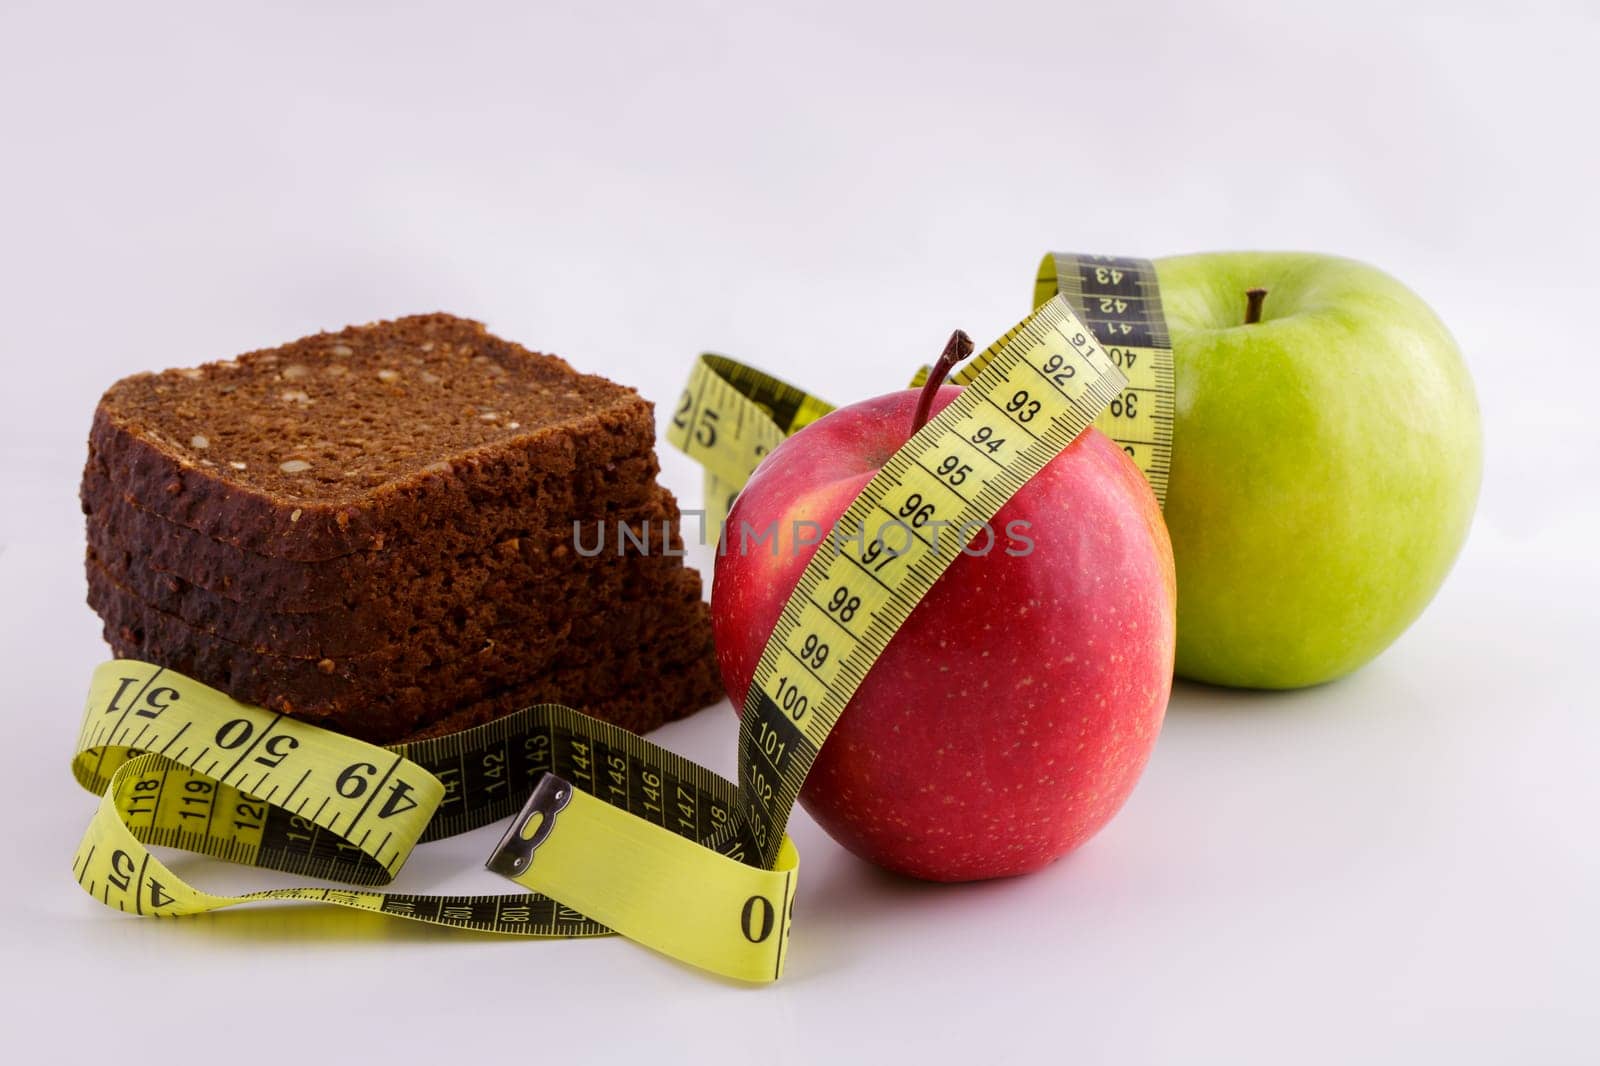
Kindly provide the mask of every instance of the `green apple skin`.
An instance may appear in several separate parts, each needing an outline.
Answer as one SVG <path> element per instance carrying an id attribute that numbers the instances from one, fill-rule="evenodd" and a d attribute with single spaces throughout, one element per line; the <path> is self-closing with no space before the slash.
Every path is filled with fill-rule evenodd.
<path id="1" fill-rule="evenodd" d="M 1181 677 L 1228 686 L 1279 689 L 1312 685 L 1344 676 L 1378 655 L 1419 615 L 1442 583 L 1467 535 L 1481 479 L 1482 448 L 1479 412 L 1471 379 L 1451 335 L 1427 305 L 1399 282 L 1369 266 L 1341 258 L 1297 253 L 1217 253 L 1168 258 L 1155 263 L 1175 358 L 1176 413 L 1166 518 L 1175 555 L 1178 584 L 1176 671 Z M 1266 288 L 1260 322 L 1245 324 L 1246 290 Z"/>

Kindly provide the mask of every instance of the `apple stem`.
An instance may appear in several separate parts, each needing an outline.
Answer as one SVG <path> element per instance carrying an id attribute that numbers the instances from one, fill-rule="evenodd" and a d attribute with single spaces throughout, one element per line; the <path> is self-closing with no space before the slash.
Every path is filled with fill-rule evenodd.
<path id="1" fill-rule="evenodd" d="M 922 389 L 911 427 L 912 436 L 921 429 L 929 419 L 934 398 L 938 390 L 954 367 L 969 356 L 974 348 L 973 340 L 963 331 L 957 328 L 952 334 L 943 352 L 931 369 Z"/>
<path id="2" fill-rule="evenodd" d="M 1246 291 L 1247 305 L 1244 320 L 1245 324 L 1254 324 L 1260 322 L 1263 303 L 1268 291 L 1264 288 L 1252 288 Z"/>

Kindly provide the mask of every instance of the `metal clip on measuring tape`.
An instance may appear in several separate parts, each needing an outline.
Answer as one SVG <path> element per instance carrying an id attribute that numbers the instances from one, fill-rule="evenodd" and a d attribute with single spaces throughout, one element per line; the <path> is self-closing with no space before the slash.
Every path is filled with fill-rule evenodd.
<path id="1" fill-rule="evenodd" d="M 741 722 L 737 784 L 622 729 L 558 705 L 537 705 L 474 729 L 385 749 L 234 701 L 216 690 L 151 664 L 118 660 L 96 669 L 72 768 L 79 782 L 103 798 L 73 861 L 77 881 L 101 903 L 143 916 L 178 917 L 259 900 L 314 900 L 441 925 L 526 936 L 587 936 L 616 932 L 697 967 L 748 981 L 773 981 L 784 968 L 799 857 L 784 831 L 805 776 L 837 718 L 893 634 L 961 549 L 952 539 L 923 541 L 869 578 L 858 556 L 865 542 L 828 538 L 817 548 L 763 652 Z M 1064 296 L 1088 299 L 1083 272 L 1107 268 L 1105 285 L 1128 285 L 1125 262 L 1056 258 L 1053 278 L 1074 263 L 1079 282 L 1045 294 L 1036 311 L 977 358 L 960 377 L 969 388 L 893 455 L 841 519 L 866 525 L 881 508 L 892 514 L 912 496 L 952 523 L 982 523 L 1122 394 L 1127 381 L 1118 366 L 1158 365 L 1165 332 L 1126 333 L 1126 345 L 1102 348 L 1106 327 L 1160 312 L 1148 266 L 1114 313 L 1079 320 Z M 697 363 L 668 438 L 707 467 L 708 507 L 724 510 L 761 458 L 787 435 L 832 409 L 826 403 L 730 360 L 707 356 Z M 388 884 L 416 844 L 486 825 L 517 813 L 487 865 L 529 892 L 465 898 L 305 886 L 218 897 L 186 884 L 146 847 L 164 845 L 252 865 L 367 886 Z M 1124 441 L 1149 472 L 1164 465 L 1170 445 L 1170 352 L 1166 353 L 1166 427 Z M 937 473 L 939 457 L 970 452 L 977 472 L 956 486 Z M 825 666 L 791 670 L 807 637 L 832 645 Z"/>

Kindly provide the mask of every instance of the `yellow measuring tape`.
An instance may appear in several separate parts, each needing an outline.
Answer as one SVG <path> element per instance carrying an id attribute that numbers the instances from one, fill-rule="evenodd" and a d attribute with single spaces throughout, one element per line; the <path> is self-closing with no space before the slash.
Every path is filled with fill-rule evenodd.
<path id="1" fill-rule="evenodd" d="M 780 380 L 727 357 L 710 353 L 699 356 L 674 413 L 667 439 L 704 467 L 704 503 L 708 528 L 721 528 L 735 499 L 763 458 L 788 436 L 835 409 L 833 405 Z"/>
<path id="2" fill-rule="evenodd" d="M 1163 506 L 1170 472 L 1175 398 L 1174 362 L 1154 265 L 1145 259 L 1052 253 L 1045 255 L 1036 274 L 1033 297 L 1035 308 L 1061 294 L 1127 378 L 1128 384 L 1095 420 L 1095 427 L 1117 442 L 1142 470 Z M 702 354 L 676 407 L 668 438 L 703 466 L 708 527 L 721 528 L 736 496 L 760 461 L 785 437 L 834 409 L 834 405 L 797 387 L 721 355 Z M 949 376 L 951 384 L 972 385 L 986 365 L 986 352 Z M 911 386 L 922 386 L 931 368 L 924 366 L 911 378 Z"/>
<path id="3" fill-rule="evenodd" d="M 1122 447 L 1144 473 L 1160 503 L 1165 506 L 1171 461 L 1175 398 L 1174 362 L 1154 265 L 1143 259 L 1051 253 L 1043 258 L 1035 280 L 1034 303 L 1037 307 L 1059 293 L 1077 310 L 1129 382 L 1119 397 L 1111 401 L 1094 425 Z M 967 367 L 956 375 L 965 384 L 961 377 L 973 368 Z"/>
<path id="4" fill-rule="evenodd" d="M 375 746 L 236 701 L 190 678 L 141 661 L 116 660 L 95 670 L 73 767 L 78 781 L 103 799 L 74 859 L 73 870 L 83 888 L 104 904 L 138 915 L 173 918 L 264 899 L 325 902 L 437 924 L 508 934 L 569 937 L 621 932 L 697 966 L 747 980 L 772 980 L 780 971 L 797 855 L 787 845 L 770 869 L 756 868 L 699 845 L 728 826 L 739 804 L 738 788 L 716 774 L 621 729 L 558 705 L 537 705 L 471 730 L 390 749 Z M 165 845 L 246 864 L 361 885 L 384 884 L 396 874 L 416 844 L 476 828 L 522 810 L 489 865 L 539 894 L 440 897 L 307 886 L 220 897 L 192 887 L 148 851 L 146 845 Z"/>
<path id="5" fill-rule="evenodd" d="M 804 572 L 760 658 L 741 722 L 737 784 L 630 733 L 567 708 L 543 704 L 464 732 L 408 745 L 380 748 L 247 705 L 173 672 L 129 660 L 106 663 L 94 675 L 73 767 L 80 784 L 103 796 L 72 867 L 82 887 L 107 905 L 145 916 L 181 916 L 257 900 L 313 900 L 459 927 L 535 936 L 623 935 L 706 970 L 750 981 L 776 980 L 784 965 L 799 858 L 784 831 L 803 780 L 838 716 L 896 630 L 963 547 L 952 538 L 918 538 L 912 550 L 868 562 L 871 538 L 823 540 Z M 980 526 L 1120 395 L 1128 380 L 1062 296 L 1055 296 L 984 352 L 968 388 L 889 459 L 840 520 L 865 531 L 909 513 Z M 417 843 L 484 825 L 517 812 L 488 865 L 530 892 L 506 896 L 446 897 L 319 886 L 218 897 L 188 885 L 147 849 L 155 844 L 367 887 L 388 883 Z M 827 406 L 774 379 L 705 360 L 723 384 L 695 382 L 668 435 L 734 491 L 784 434 L 825 413 Z M 952 454 L 973 470 L 957 482 L 939 471 Z"/>

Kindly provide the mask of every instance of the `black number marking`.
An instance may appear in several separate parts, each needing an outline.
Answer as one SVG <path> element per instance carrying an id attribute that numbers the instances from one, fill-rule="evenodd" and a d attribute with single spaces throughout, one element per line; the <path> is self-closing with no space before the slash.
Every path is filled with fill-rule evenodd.
<path id="1" fill-rule="evenodd" d="M 832 595 L 826 608 L 829 613 L 837 614 L 840 619 L 847 622 L 853 619 L 854 615 L 861 605 L 859 597 L 851 595 L 848 588 L 841 585 Z"/>
<path id="2" fill-rule="evenodd" d="M 919 493 L 910 493 L 898 510 L 899 517 L 909 520 L 912 528 L 920 528 L 933 518 L 935 511 L 933 504 L 929 503 L 925 504 Z"/>
<path id="3" fill-rule="evenodd" d="M 113 852 L 111 862 L 112 871 L 107 876 L 107 881 L 114 887 L 121 891 L 128 891 L 131 884 L 131 879 L 136 872 L 136 865 L 130 855 L 126 851 L 119 849 Z"/>
<path id="4" fill-rule="evenodd" d="M 241 801 L 236 806 L 236 813 L 239 817 L 234 822 L 235 828 L 244 831 L 257 830 L 261 829 L 266 816 L 267 808 L 266 803 L 252 803 L 248 801 Z"/>
<path id="5" fill-rule="evenodd" d="M 1006 443 L 1004 438 L 994 438 L 992 428 L 988 426 L 982 426 L 968 439 L 974 444 L 985 448 L 991 455 L 1000 450 Z"/>
<path id="6" fill-rule="evenodd" d="M 1065 358 L 1058 354 L 1053 354 L 1046 360 L 1042 369 L 1046 376 L 1058 387 L 1065 388 L 1069 380 L 1075 376 L 1075 366 L 1067 362 Z"/>
<path id="7" fill-rule="evenodd" d="M 970 464 L 961 463 L 958 456 L 952 455 L 944 458 L 940 463 L 936 472 L 951 485 L 958 485 L 963 483 L 972 471 Z"/>
<path id="8" fill-rule="evenodd" d="M 218 729 L 215 739 L 217 746 L 226 749 L 234 749 L 247 743 L 254 732 L 253 727 L 247 719 L 234 719 L 226 723 Z"/>
<path id="9" fill-rule="evenodd" d="M 695 434 L 695 439 L 701 446 L 709 448 L 714 446 L 717 439 L 716 424 L 720 417 L 716 410 L 709 408 L 705 408 L 701 411 Z"/>
<path id="10" fill-rule="evenodd" d="M 152 719 L 158 718 L 163 711 L 180 697 L 179 693 L 171 687 L 162 687 L 151 691 L 145 697 L 148 706 L 135 711 L 136 716 Z"/>
<path id="11" fill-rule="evenodd" d="M 881 572 L 899 553 L 889 551 L 881 534 L 863 548 L 861 561 L 875 573 Z"/>
<path id="12" fill-rule="evenodd" d="M 290 753 L 299 746 L 299 741 L 295 738 L 286 734 L 279 734 L 269 738 L 261 747 L 265 754 L 256 756 L 253 761 L 262 765 L 270 767 L 275 767 L 281 764 Z"/>
<path id="13" fill-rule="evenodd" d="M 360 762 L 347 767 L 338 777 L 335 783 L 336 791 L 343 797 L 349 799 L 360 798 L 366 791 L 370 783 L 369 777 L 378 773 L 377 767 L 370 763 Z"/>
<path id="14" fill-rule="evenodd" d="M 1018 390 L 1006 404 L 1006 410 L 1014 414 L 1019 422 L 1025 423 L 1031 421 L 1039 413 L 1041 406 L 1039 402 L 1030 399 L 1029 393 L 1025 390 Z"/>
<path id="15" fill-rule="evenodd" d="M 782 709 L 789 714 L 793 720 L 798 721 L 803 717 L 808 708 L 808 700 L 799 690 L 798 686 L 790 682 L 786 675 L 778 678 L 777 702 Z"/>
<path id="16" fill-rule="evenodd" d="M 413 786 L 406 782 L 397 780 L 391 783 L 391 792 L 378 812 L 380 818 L 387 818 L 399 813 L 416 808 L 418 804 L 417 800 L 409 794 L 413 791 Z"/>
<path id="17" fill-rule="evenodd" d="M 748 941 L 754 944 L 763 943 L 771 934 L 776 924 L 776 912 L 772 903 L 765 896 L 755 895 L 746 901 L 742 910 L 740 920 L 742 933 Z"/>
<path id="18" fill-rule="evenodd" d="M 827 660 L 829 653 L 829 645 L 823 642 L 814 634 L 807 634 L 802 644 L 800 658 L 814 668 L 820 668 Z"/>

